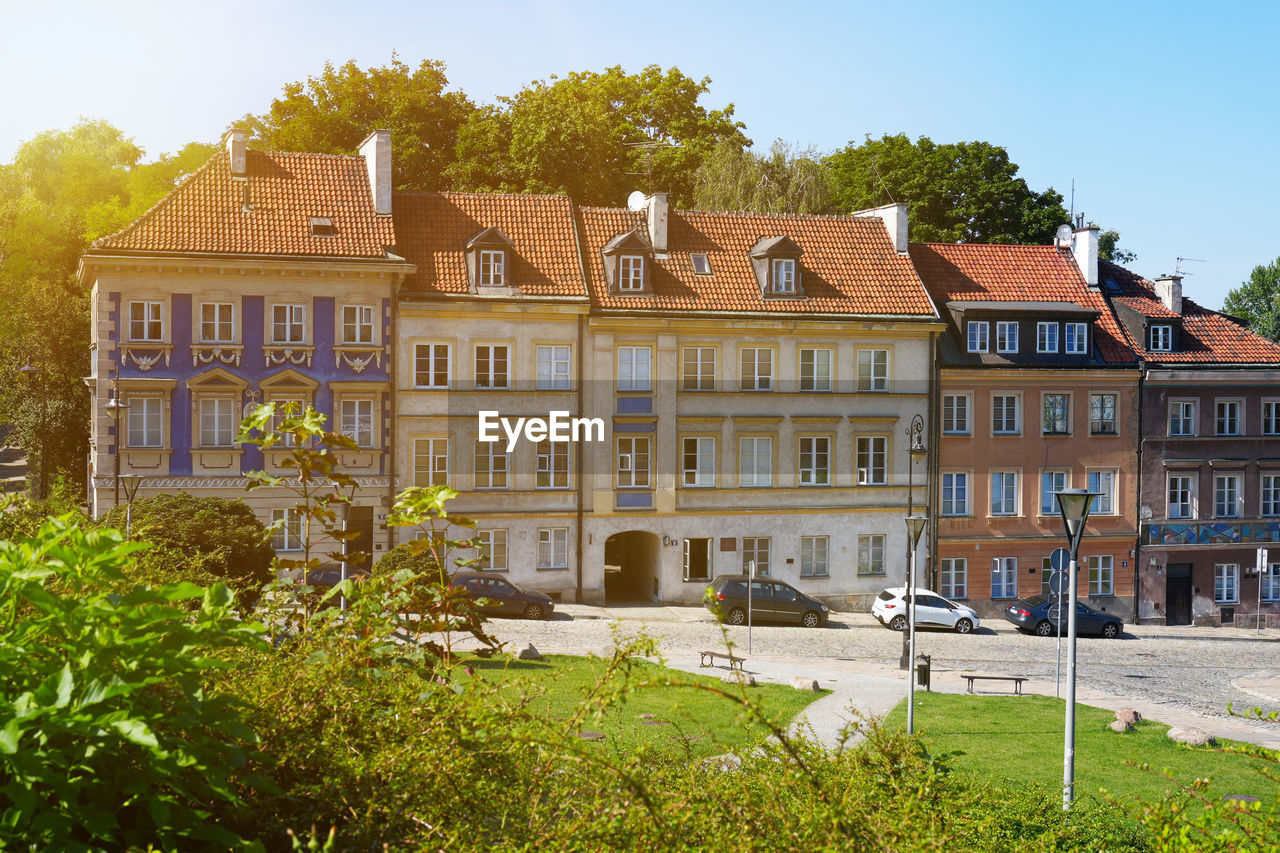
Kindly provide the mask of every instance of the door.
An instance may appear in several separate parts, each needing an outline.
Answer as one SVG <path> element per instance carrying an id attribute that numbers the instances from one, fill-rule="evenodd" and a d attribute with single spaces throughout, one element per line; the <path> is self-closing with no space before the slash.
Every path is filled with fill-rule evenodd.
<path id="1" fill-rule="evenodd" d="M 781 620 L 792 621 L 799 623 L 806 609 L 800 601 L 797 591 L 788 585 L 781 583 L 773 583 L 773 589 L 775 617 Z"/>
<path id="2" fill-rule="evenodd" d="M 927 595 L 916 595 L 916 619 L 918 625 L 928 625 L 950 627 L 954 627 L 954 614 L 947 603 L 938 597 Z"/>
<path id="3" fill-rule="evenodd" d="M 498 578 L 489 578 L 487 595 L 497 603 L 497 612 L 505 614 L 519 614 L 523 612 L 523 602 L 518 600 L 516 590 L 505 580 Z"/>
<path id="4" fill-rule="evenodd" d="M 776 610 L 774 601 L 773 584 L 767 581 L 755 580 L 750 583 L 751 590 L 750 609 L 753 620 L 772 620 L 776 618 Z"/>
<path id="5" fill-rule="evenodd" d="M 488 579 L 482 578 L 470 578 L 465 581 L 463 586 L 470 594 L 477 607 L 482 613 L 491 614 L 498 612 L 497 602 L 490 593 Z"/>
<path id="6" fill-rule="evenodd" d="M 1192 601 L 1192 564 L 1182 564 L 1168 564 L 1166 571 L 1166 600 L 1165 605 L 1166 625 L 1191 625 Z"/>
<path id="7" fill-rule="evenodd" d="M 347 543 L 347 552 L 351 554 L 360 553 L 364 555 L 361 559 L 350 562 L 348 566 L 349 570 L 360 569 L 367 572 L 372 563 L 374 512 L 373 506 L 352 506 L 349 511 L 348 530 L 357 532 L 359 534 Z"/>

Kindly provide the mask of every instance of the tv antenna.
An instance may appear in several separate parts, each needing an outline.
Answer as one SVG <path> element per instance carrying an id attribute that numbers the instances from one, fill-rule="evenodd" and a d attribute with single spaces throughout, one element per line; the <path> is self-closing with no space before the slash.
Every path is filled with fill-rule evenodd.
<path id="1" fill-rule="evenodd" d="M 638 154 L 638 164 L 641 171 L 626 172 L 627 175 L 646 178 L 647 195 L 653 195 L 653 181 L 654 152 L 661 149 L 672 149 L 681 147 L 677 142 L 655 139 L 648 139 L 640 142 L 629 142 L 624 144 Z"/>
<path id="2" fill-rule="evenodd" d="M 1075 189 L 1075 182 L 1073 177 L 1071 183 L 1070 208 L 1069 221 L 1074 221 L 1074 211 Z"/>
<path id="3" fill-rule="evenodd" d="M 1178 256 L 1176 260 L 1174 275 L 1183 276 L 1192 275 L 1193 273 L 1182 270 L 1182 264 L 1185 262 L 1191 262 L 1206 263 L 1207 261 L 1203 259 L 1198 259 Z"/>

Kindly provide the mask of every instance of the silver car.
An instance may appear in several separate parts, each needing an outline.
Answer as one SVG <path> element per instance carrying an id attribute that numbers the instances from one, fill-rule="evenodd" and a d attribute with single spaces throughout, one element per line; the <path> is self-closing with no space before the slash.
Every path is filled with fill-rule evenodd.
<path id="1" fill-rule="evenodd" d="M 929 590 L 915 587 L 916 605 L 916 627 L 940 627 L 966 634 L 980 626 L 980 620 L 976 612 L 966 605 L 948 600 Z M 908 623 L 906 593 L 906 587 L 885 589 L 877 597 L 872 608 L 872 613 L 882 625 L 895 630 L 906 630 Z"/>

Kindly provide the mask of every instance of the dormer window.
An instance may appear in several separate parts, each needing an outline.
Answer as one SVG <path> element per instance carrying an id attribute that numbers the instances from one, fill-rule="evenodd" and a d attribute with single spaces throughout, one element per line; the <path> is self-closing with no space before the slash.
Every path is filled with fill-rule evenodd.
<path id="1" fill-rule="evenodd" d="M 620 255 L 619 260 L 618 278 L 619 284 L 619 290 L 629 292 L 643 292 L 645 288 L 645 259 L 643 255 Z"/>
<path id="2" fill-rule="evenodd" d="M 641 228 L 617 235 L 602 248 L 602 256 L 606 281 L 611 293 L 632 296 L 646 296 L 652 294 L 653 250 Z"/>
<path id="3" fill-rule="evenodd" d="M 505 286 L 505 251 L 486 249 L 480 251 L 480 286 Z"/>
<path id="4" fill-rule="evenodd" d="M 795 290 L 795 261 L 791 259 L 778 259 L 773 261 L 773 289 L 775 293 L 786 294 L 793 294 Z"/>
<path id="5" fill-rule="evenodd" d="M 1172 326 L 1168 325 L 1154 325 L 1150 327 L 1150 342 L 1149 349 L 1152 351 L 1172 351 Z"/>
<path id="6" fill-rule="evenodd" d="M 310 217 L 311 235 L 315 237 L 329 237 L 334 236 L 336 232 L 332 218 L 326 217 Z"/>
<path id="7" fill-rule="evenodd" d="M 802 253 L 801 248 L 785 235 L 771 238 L 762 238 L 750 249 L 750 256 L 762 297 L 780 297 L 795 298 L 804 296 L 799 260 Z"/>
<path id="8" fill-rule="evenodd" d="M 1084 323 L 1069 322 L 1064 324 L 1065 353 L 1078 355 L 1087 353 L 1088 347 L 1087 343 L 1088 337 L 1087 333 L 1088 325 Z"/>
<path id="9" fill-rule="evenodd" d="M 513 287 L 512 278 L 514 255 L 514 245 L 501 230 L 491 227 L 485 229 L 470 239 L 466 246 L 465 259 L 470 290 L 475 293 L 480 289 L 502 289 L 499 293 L 505 293 L 507 289 Z"/>

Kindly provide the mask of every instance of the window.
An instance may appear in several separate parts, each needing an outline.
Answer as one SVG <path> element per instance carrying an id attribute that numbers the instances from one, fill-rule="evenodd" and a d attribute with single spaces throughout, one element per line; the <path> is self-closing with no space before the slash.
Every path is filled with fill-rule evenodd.
<path id="1" fill-rule="evenodd" d="M 1241 477 L 1237 474 L 1219 474 L 1214 477 L 1215 485 L 1215 518 L 1235 518 L 1242 516 L 1242 494 L 1240 486 Z"/>
<path id="2" fill-rule="evenodd" d="M 369 399 L 361 399 L 353 400 L 341 400 L 340 411 L 340 427 L 341 433 L 349 437 L 361 448 L 374 448 L 374 401 Z"/>
<path id="3" fill-rule="evenodd" d="M 332 218 L 328 217 L 310 217 L 310 221 L 311 235 L 315 237 L 331 237 L 336 233 Z"/>
<path id="4" fill-rule="evenodd" d="M 755 561 L 755 574 L 768 577 L 770 565 L 771 539 L 767 537 L 743 537 L 743 573 L 750 576 L 750 562 Z"/>
<path id="5" fill-rule="evenodd" d="M 1172 347 L 1172 327 L 1168 325 L 1153 325 L 1150 329 L 1150 344 L 1149 349 L 1153 351 L 1171 351 Z"/>
<path id="6" fill-rule="evenodd" d="M 476 537 L 479 547 L 477 568 L 481 570 L 504 571 L 508 569 L 508 538 L 506 530 L 496 529 L 477 530 Z"/>
<path id="7" fill-rule="evenodd" d="M 130 318 L 129 331 L 130 340 L 137 341 L 159 341 L 163 338 L 162 329 L 162 308 L 160 302 L 133 302 L 128 305 Z"/>
<path id="8" fill-rule="evenodd" d="M 743 487 L 766 487 L 772 485 L 772 437 L 741 437 L 739 441 L 739 485 Z"/>
<path id="9" fill-rule="evenodd" d="M 1241 415 L 1241 401 L 1216 401 L 1216 434 L 1221 436 L 1230 435 L 1240 435 Z"/>
<path id="10" fill-rule="evenodd" d="M 970 353 L 987 352 L 989 348 L 989 323 L 985 321 L 968 321 L 967 326 L 967 348 Z"/>
<path id="11" fill-rule="evenodd" d="M 683 580 L 704 580 L 710 578 L 712 563 L 712 540 L 708 538 L 685 538 L 683 542 Z M 768 585 L 753 585 L 758 593 L 762 588 L 772 588 Z"/>
<path id="12" fill-rule="evenodd" d="M 1269 400 L 1262 403 L 1262 434 L 1267 435 L 1280 435 L 1280 401 Z"/>
<path id="13" fill-rule="evenodd" d="M 1037 353 L 1057 353 L 1059 348 L 1058 339 L 1059 324 L 1055 322 L 1037 322 Z"/>
<path id="14" fill-rule="evenodd" d="M 538 528 L 537 568 L 541 570 L 550 569 L 564 569 L 568 567 L 567 557 L 568 547 L 568 528 Z"/>
<path id="15" fill-rule="evenodd" d="M 1197 434 L 1196 423 L 1196 401 L 1170 401 L 1169 436 L 1193 436 Z"/>
<path id="16" fill-rule="evenodd" d="M 207 343 L 230 343 L 233 339 L 233 306 L 229 303 L 202 303 L 200 307 L 201 313 L 201 341 Z"/>
<path id="17" fill-rule="evenodd" d="M 829 446 L 830 442 L 828 437 L 800 437 L 799 442 L 799 482 L 801 486 L 825 486 L 830 484 L 829 472 L 830 462 Z"/>
<path id="18" fill-rule="evenodd" d="M 450 347 L 446 344 L 417 344 L 415 348 L 414 366 L 415 370 L 415 386 L 421 388 L 449 388 L 449 378 Z"/>
<path id="19" fill-rule="evenodd" d="M 1194 477 L 1189 475 L 1171 474 L 1168 479 L 1167 518 L 1172 519 L 1190 519 L 1194 517 Z"/>
<path id="20" fill-rule="evenodd" d="M 292 552 L 304 550 L 303 535 L 303 522 L 301 513 L 295 508 L 287 509 L 275 509 L 271 510 L 272 534 L 272 548 L 278 552 Z"/>
<path id="21" fill-rule="evenodd" d="M 772 264 L 773 276 L 773 287 L 775 293 L 791 294 L 796 292 L 795 271 L 795 259 L 775 259 Z"/>
<path id="22" fill-rule="evenodd" d="M 1274 474 L 1263 474 L 1261 480 L 1261 516 L 1270 517 L 1280 516 L 1280 475 Z"/>
<path id="23" fill-rule="evenodd" d="M 617 442 L 617 475 L 619 488 L 649 488 L 650 484 L 649 470 L 650 448 L 650 437 L 618 437 Z"/>
<path id="24" fill-rule="evenodd" d="M 235 401 L 229 398 L 204 398 L 199 400 L 199 443 L 201 447 L 230 447 L 234 443 L 236 419 L 236 410 Z"/>
<path id="25" fill-rule="evenodd" d="M 968 489 L 968 472 L 942 472 L 942 498 L 941 515 L 946 516 L 969 516 Z"/>
<path id="26" fill-rule="evenodd" d="M 1050 583 L 1051 577 L 1054 571 L 1052 567 L 1051 560 L 1049 556 L 1042 557 L 1041 582 L 1041 594 L 1047 598 L 1049 598 L 1053 595 Z"/>
<path id="27" fill-rule="evenodd" d="M 885 545 L 886 537 L 882 534 L 860 534 L 858 538 L 858 567 L 857 572 L 859 576 L 885 575 Z"/>
<path id="28" fill-rule="evenodd" d="M 650 369 L 651 365 L 651 351 L 650 347 L 624 346 L 617 349 L 617 390 L 622 391 L 647 391 L 651 389 Z"/>
<path id="29" fill-rule="evenodd" d="M 134 397 L 128 404 L 128 447 L 161 447 L 163 443 L 162 422 L 163 399 L 154 397 Z"/>
<path id="30" fill-rule="evenodd" d="M 570 388 L 570 346 L 541 345 L 536 347 L 536 379 L 535 384 L 537 390 L 566 390 Z"/>
<path id="31" fill-rule="evenodd" d="M 749 391 L 759 391 L 772 390 L 772 350 L 765 348 L 742 348 L 741 353 L 741 389 Z"/>
<path id="32" fill-rule="evenodd" d="M 856 440 L 856 457 L 857 479 L 858 485 L 881 485 L 886 484 L 887 480 L 886 462 L 887 458 L 887 438 L 879 436 L 859 436 Z"/>
<path id="33" fill-rule="evenodd" d="M 714 390 L 716 351 L 714 347 L 686 347 L 683 351 L 683 379 L 682 386 L 683 390 L 707 391 Z"/>
<path id="34" fill-rule="evenodd" d="M 1018 562 L 1016 557 L 997 557 L 992 559 L 991 597 L 995 599 L 1016 598 L 1017 576 Z"/>
<path id="35" fill-rule="evenodd" d="M 687 487 L 715 487 L 715 450 L 716 442 L 713 437 L 691 437 L 683 439 L 683 484 Z"/>
<path id="36" fill-rule="evenodd" d="M 888 391 L 888 350 L 875 350 L 859 350 L 857 355 L 858 359 L 858 391 Z"/>
<path id="37" fill-rule="evenodd" d="M 990 514 L 994 516 L 1011 516 L 1017 514 L 1018 502 L 1018 473 L 1014 471 L 994 471 L 991 476 L 991 491 Z"/>
<path id="38" fill-rule="evenodd" d="M 1014 394 L 997 394 L 992 396 L 992 434 L 1016 434 L 1020 432 L 1018 396 Z"/>
<path id="39" fill-rule="evenodd" d="M 374 340 L 374 307 L 367 305 L 347 305 L 342 308 L 343 327 L 342 344 L 372 344 Z"/>
<path id="40" fill-rule="evenodd" d="M 831 375 L 832 353 L 831 349 L 800 349 L 800 391 L 831 391 Z"/>
<path id="41" fill-rule="evenodd" d="M 287 419 L 301 417 L 309 407 L 308 401 L 293 399 L 281 398 L 266 401 L 273 403 L 275 408 L 271 421 L 271 430 L 279 431 Z M 292 447 L 297 446 L 296 438 L 291 434 L 286 433 L 280 436 L 280 444 L 284 447 Z"/>
<path id="42" fill-rule="evenodd" d="M 566 442 L 556 442 L 544 440 L 537 444 L 535 456 L 535 487 L 539 489 L 564 489 L 569 487 L 570 444 Z"/>
<path id="43" fill-rule="evenodd" d="M 1214 571 L 1214 593 L 1215 603 L 1222 604 L 1238 603 L 1239 575 L 1239 564 L 1216 564 Z"/>
<path id="44" fill-rule="evenodd" d="M 969 421 L 969 397 L 965 395 L 943 395 L 943 432 L 947 434 L 969 434 L 970 430 Z"/>
<path id="45" fill-rule="evenodd" d="M 1087 343 L 1088 339 L 1087 331 L 1088 327 L 1086 323 L 1073 323 L 1064 323 L 1065 353 L 1070 354 L 1086 354 L 1088 347 Z"/>
<path id="46" fill-rule="evenodd" d="M 1092 393 L 1090 397 L 1090 430 L 1093 435 L 1113 435 L 1117 433 L 1117 421 L 1116 417 L 1117 395 L 1109 393 Z"/>
<path id="47" fill-rule="evenodd" d="M 1045 516 L 1057 515 L 1059 510 L 1055 494 L 1067 488 L 1069 480 L 1069 472 L 1064 470 L 1047 470 L 1041 472 L 1041 484 L 1040 515 Z"/>
<path id="48" fill-rule="evenodd" d="M 696 275 L 712 275 L 708 257 L 705 253 L 691 253 L 691 264 Z"/>
<path id="49" fill-rule="evenodd" d="M 481 264 L 479 285 L 484 286 L 503 286 L 505 282 L 505 251 L 499 250 L 482 250 L 480 252 L 480 260 Z"/>
<path id="50" fill-rule="evenodd" d="M 1113 595 L 1113 557 L 1109 555 L 1098 555 L 1088 557 L 1089 585 L 1089 596 L 1108 596 Z"/>
<path id="51" fill-rule="evenodd" d="M 509 388 L 509 348 L 505 345 L 477 345 L 475 349 L 475 388 L 504 389 Z M 445 373 L 447 378 L 447 366 Z"/>
<path id="52" fill-rule="evenodd" d="M 1042 418 L 1043 434 L 1049 435 L 1060 434 L 1064 435 L 1070 432 L 1070 394 L 1044 394 L 1043 399 L 1043 414 Z"/>
<path id="53" fill-rule="evenodd" d="M 967 597 L 967 558 L 942 558 L 939 562 L 939 568 L 940 594 L 945 597 L 955 599 L 963 599 Z"/>
<path id="54" fill-rule="evenodd" d="M 436 485 L 447 485 L 448 477 L 448 439 L 443 438 L 414 439 L 413 446 L 414 485 L 421 487 Z M 490 447 L 498 446 L 495 441 Z"/>
<path id="55" fill-rule="evenodd" d="M 474 489 L 503 489 L 508 487 L 508 458 L 500 441 L 486 442 L 478 440 L 475 444 L 474 467 Z"/>
<path id="56" fill-rule="evenodd" d="M 1092 470 L 1087 472 L 1088 484 L 1088 490 L 1099 495 L 1094 500 L 1091 511 L 1091 515 L 1117 515 L 1116 484 L 1116 472 L 1112 470 Z"/>
<path id="57" fill-rule="evenodd" d="M 303 343 L 305 339 L 305 324 L 306 306 L 299 304 L 280 304 L 272 306 L 272 343 Z"/>
<path id="58" fill-rule="evenodd" d="M 1265 571 L 1260 579 L 1261 587 L 1261 601 L 1266 602 L 1280 601 L 1280 563 L 1268 563 Z"/>
<path id="59" fill-rule="evenodd" d="M 619 291 L 644 291 L 644 269 L 645 257 L 640 255 L 621 255 L 619 261 Z"/>
<path id="60" fill-rule="evenodd" d="M 1019 349 L 1018 332 L 1018 323 L 1013 321 L 998 321 L 996 325 L 996 352 L 1001 353 L 1017 353 Z"/>
<path id="61" fill-rule="evenodd" d="M 800 574 L 801 578 L 828 577 L 828 547 L 829 541 L 827 536 L 801 536 L 800 541 L 801 558 Z"/>

